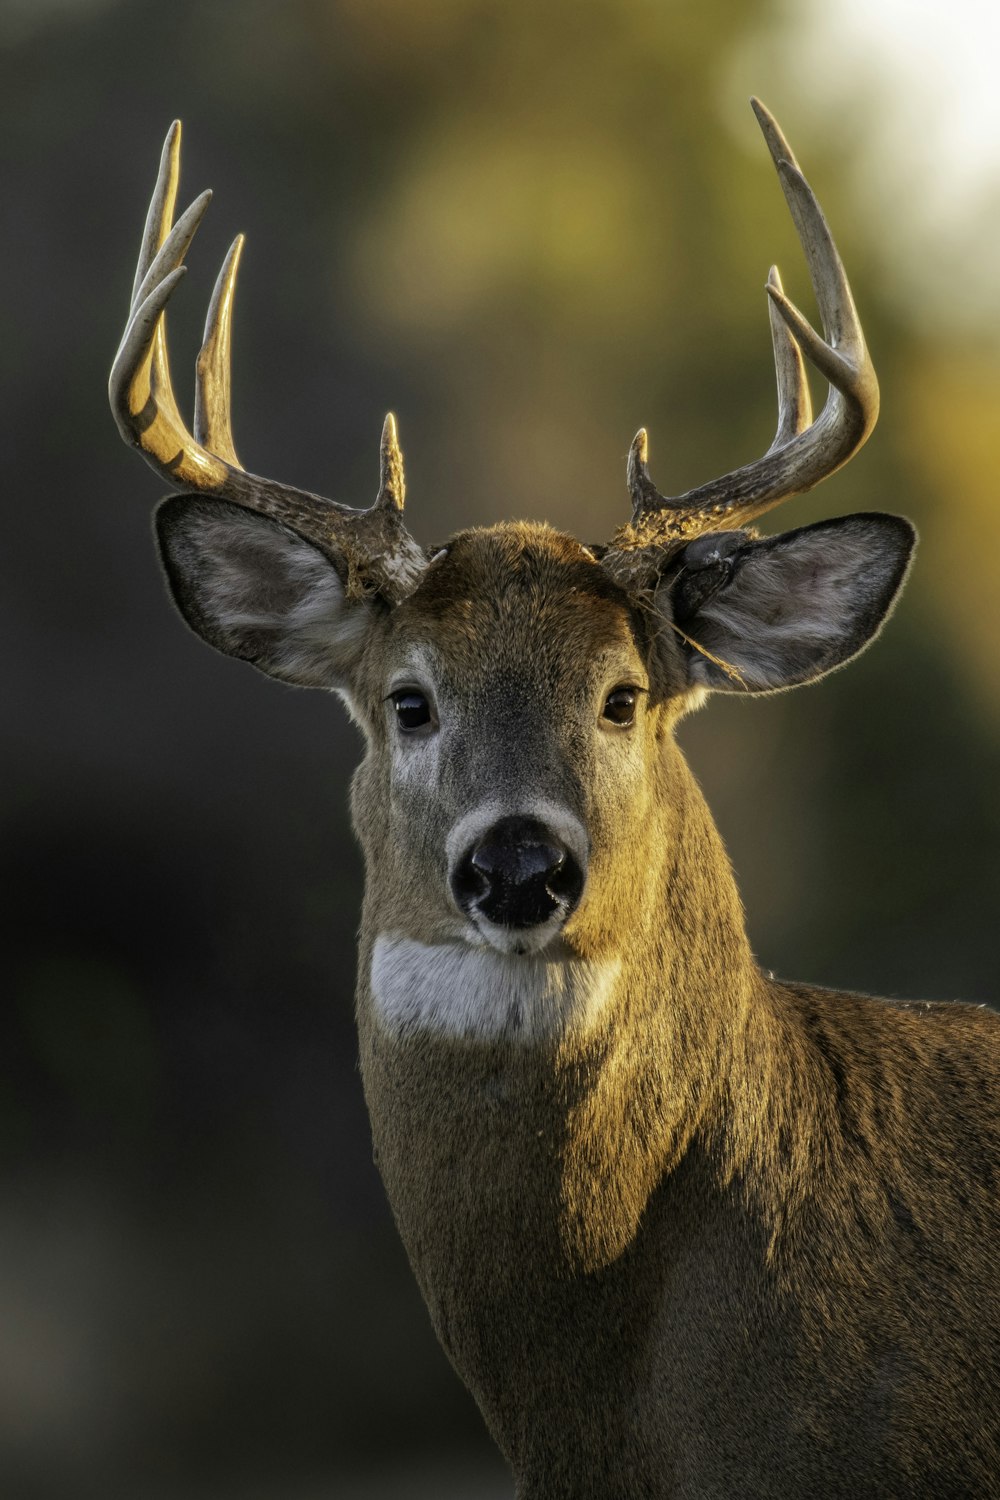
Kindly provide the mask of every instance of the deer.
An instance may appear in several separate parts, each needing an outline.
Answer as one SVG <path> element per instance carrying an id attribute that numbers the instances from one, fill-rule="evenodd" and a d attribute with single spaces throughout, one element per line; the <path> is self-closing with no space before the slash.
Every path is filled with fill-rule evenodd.
<path id="1" fill-rule="evenodd" d="M 642 428 L 627 457 L 632 514 L 606 546 L 586 545 L 542 523 L 505 521 L 423 549 L 404 527 L 404 473 L 395 417 L 384 420 L 377 498 L 356 509 L 246 471 L 235 454 L 230 413 L 230 329 L 241 238 L 227 254 L 210 302 L 189 430 L 172 395 L 164 317 L 209 193 L 174 220 L 181 127 L 169 130 L 142 241 L 129 318 L 108 386 L 119 432 L 176 491 L 157 508 L 154 530 L 169 591 L 183 619 L 209 645 L 285 683 L 338 693 L 363 731 L 365 753 L 351 785 L 352 820 L 366 863 L 355 994 L 361 1069 L 377 1167 L 436 1334 L 512 1470 L 519 1500 L 757 1497 L 987 1496 L 1000 1492 L 998 1205 L 1000 1020 L 983 1006 L 876 999 L 773 978 L 755 963 L 728 854 L 673 732 L 712 693 L 765 694 L 813 682 L 857 656 L 878 635 L 903 586 L 916 536 L 897 515 L 862 512 L 762 537 L 751 522 L 841 468 L 865 442 L 878 416 L 879 388 L 849 284 L 823 212 L 774 117 L 752 101 L 807 263 L 823 333 L 787 297 L 774 267 L 766 283 L 778 402 L 777 433 L 763 457 L 676 497 L 655 488 Z M 806 361 L 829 387 L 814 417 Z"/>

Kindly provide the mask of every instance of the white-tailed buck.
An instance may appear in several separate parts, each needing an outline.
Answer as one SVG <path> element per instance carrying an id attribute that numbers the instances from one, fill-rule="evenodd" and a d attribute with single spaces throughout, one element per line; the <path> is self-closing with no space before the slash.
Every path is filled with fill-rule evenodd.
<path id="1" fill-rule="evenodd" d="M 229 328 L 239 240 L 227 259 L 212 298 L 189 432 L 170 389 L 163 316 L 208 194 L 173 223 L 180 129 L 170 130 L 143 239 L 129 321 L 110 382 L 121 435 L 182 493 L 159 506 L 155 529 L 172 594 L 185 620 L 210 644 L 286 682 L 341 692 L 367 739 L 351 798 L 367 868 L 356 1000 L 364 1081 L 379 1168 L 435 1329 L 513 1468 L 520 1500 L 635 1500 L 639 1497 L 950 1497 L 1000 1495 L 997 1017 L 981 1008 L 877 1000 L 774 980 L 755 965 L 723 844 L 674 740 L 674 724 L 712 690 L 754 694 L 812 681 L 857 655 L 878 632 L 902 584 L 915 537 L 909 522 L 888 514 L 856 514 L 759 540 L 747 523 L 845 464 L 876 421 L 878 389 L 844 271 L 820 209 L 774 119 L 754 105 L 805 253 L 825 333 L 821 338 L 785 296 L 773 269 L 767 285 L 778 389 L 778 433 L 763 458 L 677 498 L 660 495 L 647 472 L 645 432 L 633 441 L 627 475 L 634 511 L 606 548 L 588 547 L 539 523 L 463 531 L 429 556 L 403 528 L 403 468 L 392 417 L 382 430 L 380 491 L 371 509 L 354 510 L 244 471 L 235 454 L 229 419 Z M 830 384 L 822 413 L 811 416 L 803 354 Z"/>

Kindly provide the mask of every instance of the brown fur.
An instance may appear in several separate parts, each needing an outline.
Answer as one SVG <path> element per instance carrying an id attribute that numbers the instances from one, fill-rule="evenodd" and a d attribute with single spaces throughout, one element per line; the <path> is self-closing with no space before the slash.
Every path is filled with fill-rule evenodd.
<path id="1" fill-rule="evenodd" d="M 662 597 L 626 594 L 580 545 L 541 526 L 511 525 L 455 537 L 410 598 L 391 610 L 370 610 L 363 631 L 347 632 L 339 615 L 317 660 L 342 677 L 368 746 L 353 786 L 353 812 L 368 871 L 360 942 L 358 1012 L 363 1075 L 379 1168 L 437 1333 L 514 1470 L 520 1500 L 634 1500 L 638 1497 L 995 1496 L 1000 1458 L 995 1390 L 999 1369 L 997 1016 L 975 1007 L 900 1004 L 773 981 L 754 965 L 726 852 L 671 732 L 678 717 L 702 697 Z M 387 1025 L 369 983 L 376 940 L 387 931 L 446 954 L 462 945 L 447 881 L 446 836 L 468 807 L 494 794 L 549 799 L 578 817 L 591 842 L 586 890 L 554 947 L 559 955 L 620 965 L 607 1007 L 592 1025 L 565 1024 L 546 1037 L 449 1035 L 415 1024 Z M 441 755 L 432 740 L 401 742 L 388 697 L 409 672 L 433 676 Z M 634 728 L 623 734 L 600 721 L 602 697 L 620 680 L 645 687 Z M 881 600 L 850 652 L 871 636 L 892 595 Z M 212 586 L 199 576 L 197 610 L 211 614 Z"/>
<path id="2" fill-rule="evenodd" d="M 581 953 L 613 944 L 628 966 L 616 1010 L 599 1033 L 531 1050 L 381 1033 L 365 986 L 371 943 L 383 924 L 380 797 L 368 768 L 357 784 L 354 810 L 372 874 L 362 930 L 359 1000 L 363 1071 L 379 1166 L 436 1329 L 516 1472 L 520 1497 L 767 1495 L 947 1495 L 996 1493 L 1000 1464 L 995 1398 L 998 1364 L 997 1017 L 969 1006 L 906 1006 L 767 981 L 752 962 L 724 849 L 669 732 L 676 706 L 664 668 L 649 719 L 649 804 L 627 814 L 602 885 L 566 932 Z M 454 550 L 453 571 L 472 550 L 476 572 L 443 575 L 438 589 L 410 607 L 455 645 L 456 672 L 474 693 L 488 644 L 504 653 L 499 672 L 548 655 L 585 663 L 596 648 L 560 620 L 555 641 L 540 581 L 507 582 L 523 532 L 507 532 L 499 554 L 480 559 L 471 540 Z M 621 626 L 642 636 L 620 605 Z"/>

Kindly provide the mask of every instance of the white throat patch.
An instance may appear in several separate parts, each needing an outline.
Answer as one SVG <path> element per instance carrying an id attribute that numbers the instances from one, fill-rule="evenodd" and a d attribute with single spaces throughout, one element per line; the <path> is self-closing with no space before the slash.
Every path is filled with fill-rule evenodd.
<path id="1" fill-rule="evenodd" d="M 514 956 L 460 942 L 426 945 L 414 940 L 383 933 L 376 939 L 371 966 L 371 989 L 376 1013 L 386 1029 L 401 1034 L 421 1029 L 456 1038 L 537 1042 L 591 1029 L 610 1000 L 621 968 L 620 958 L 594 962 L 537 955 Z"/>

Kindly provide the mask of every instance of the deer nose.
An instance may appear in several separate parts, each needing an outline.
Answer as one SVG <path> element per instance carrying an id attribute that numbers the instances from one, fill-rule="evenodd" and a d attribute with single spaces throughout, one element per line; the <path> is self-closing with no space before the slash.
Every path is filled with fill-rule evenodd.
<path id="1" fill-rule="evenodd" d="M 514 928 L 525 928 L 545 923 L 557 910 L 568 916 L 578 902 L 584 883 L 583 871 L 573 853 L 554 832 L 537 819 L 511 815 L 494 823 L 466 850 L 456 864 L 451 881 L 455 902 L 467 915 L 475 911 L 494 924 Z"/>

